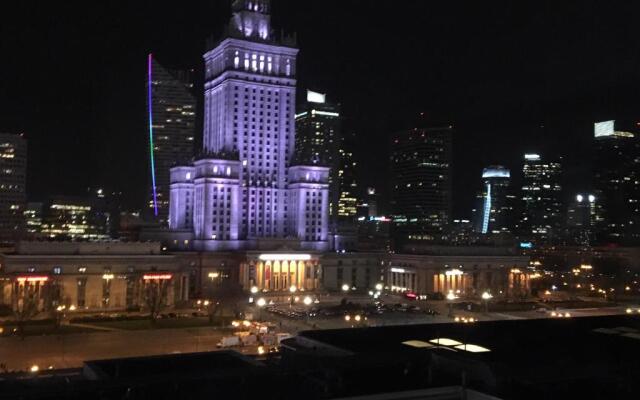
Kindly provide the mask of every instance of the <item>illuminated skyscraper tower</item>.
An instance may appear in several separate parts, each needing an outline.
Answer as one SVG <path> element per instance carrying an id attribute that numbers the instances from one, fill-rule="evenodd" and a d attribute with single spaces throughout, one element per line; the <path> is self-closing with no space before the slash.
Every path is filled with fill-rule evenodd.
<path id="1" fill-rule="evenodd" d="M 328 180 L 329 168 L 320 166 L 294 165 L 295 129 L 296 58 L 298 51 L 291 39 L 277 40 L 270 30 L 270 2 L 266 0 L 236 0 L 233 4 L 233 14 L 227 35 L 211 50 L 205 53 L 205 90 L 203 155 L 192 164 L 171 169 L 171 197 L 170 228 L 174 230 L 193 230 L 195 248 L 206 250 L 255 248 L 258 240 L 291 238 L 298 240 L 303 248 L 322 249 L 327 246 L 328 212 Z"/>
<path id="2" fill-rule="evenodd" d="M 492 166 L 484 169 L 482 174 L 483 184 L 483 189 L 480 202 L 474 223 L 476 232 L 484 234 L 492 234 L 511 233 L 513 229 L 514 205 L 515 197 L 509 193 L 510 179 L 511 177 L 509 169 L 501 166 Z"/>
<path id="3" fill-rule="evenodd" d="M 640 244 L 640 137 L 631 132 L 614 129 L 614 121 L 606 121 L 595 124 L 594 137 L 594 183 L 597 215 L 596 220 L 597 238 L 599 242 L 635 245 Z"/>
<path id="4" fill-rule="evenodd" d="M 169 199 L 169 170 L 172 166 L 190 161 L 194 155 L 194 143 L 196 99 L 190 91 L 193 86 L 188 71 L 169 70 L 160 65 L 150 53 L 147 59 L 148 133 L 149 181 L 148 214 L 162 224 L 166 224 L 168 215 Z"/>

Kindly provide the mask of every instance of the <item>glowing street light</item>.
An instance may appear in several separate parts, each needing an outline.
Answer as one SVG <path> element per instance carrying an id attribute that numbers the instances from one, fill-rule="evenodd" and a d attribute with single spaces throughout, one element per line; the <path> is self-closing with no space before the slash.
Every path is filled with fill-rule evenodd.
<path id="1" fill-rule="evenodd" d="M 309 296 L 305 296 L 307 297 L 304 297 L 303 302 L 306 306 L 308 306 L 312 304 L 313 303 L 313 299 Z"/>
<path id="2" fill-rule="evenodd" d="M 293 286 L 290 286 L 289 290 L 291 293 L 295 293 L 297 291 L 297 287 L 295 285 L 291 285 Z"/>
<path id="3" fill-rule="evenodd" d="M 378 283 L 375 285 L 375 289 L 378 291 L 382 291 L 383 287 L 383 284 L 382 283 Z"/>
<path id="4" fill-rule="evenodd" d="M 262 309 L 266 306 L 267 302 L 265 298 L 259 298 L 255 303 L 258 307 L 258 319 L 261 320 L 262 320 Z"/>
<path id="5" fill-rule="evenodd" d="M 449 312 L 448 316 L 451 317 L 453 317 L 453 311 L 452 306 L 453 308 L 453 302 L 457 297 L 454 293 L 454 292 L 450 290 L 446 297 L 447 300 L 449 304 Z"/>
<path id="6" fill-rule="evenodd" d="M 493 297 L 488 291 L 484 291 L 481 296 L 485 303 L 485 313 L 487 313 L 489 312 L 489 308 L 488 306 L 489 302 Z"/>
<path id="7" fill-rule="evenodd" d="M 342 291 L 347 292 L 351 289 L 350 288 L 348 284 L 343 284 L 341 288 L 342 288 Z"/>
<path id="8" fill-rule="evenodd" d="M 252 286 L 250 290 L 250 291 L 252 294 L 256 294 L 258 291 L 259 290 L 257 286 Z"/>

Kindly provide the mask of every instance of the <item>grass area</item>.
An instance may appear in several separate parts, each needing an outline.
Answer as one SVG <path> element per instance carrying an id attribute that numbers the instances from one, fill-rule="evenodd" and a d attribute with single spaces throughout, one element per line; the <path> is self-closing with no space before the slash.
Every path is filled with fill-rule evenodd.
<path id="1" fill-rule="evenodd" d="M 86 328 L 66 325 L 62 325 L 57 327 L 53 324 L 29 324 L 24 327 L 24 335 L 27 336 L 53 335 L 77 333 L 93 332 L 94 330 Z M 13 330 L 17 328 L 15 325 L 2 326 L 3 331 L 0 337 L 17 336 L 17 331 Z"/>
<path id="2" fill-rule="evenodd" d="M 149 319 L 141 320 L 129 320 L 111 321 L 84 323 L 87 325 L 124 330 L 135 330 L 156 329 L 179 328 L 206 327 L 217 327 L 217 324 L 210 324 L 208 318 L 196 317 L 190 317 L 188 318 L 159 319 L 153 325 Z"/>

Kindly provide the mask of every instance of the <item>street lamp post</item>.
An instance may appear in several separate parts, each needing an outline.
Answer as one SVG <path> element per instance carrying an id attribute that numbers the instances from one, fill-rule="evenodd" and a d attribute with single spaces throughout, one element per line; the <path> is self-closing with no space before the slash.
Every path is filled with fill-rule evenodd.
<path id="1" fill-rule="evenodd" d="M 262 310 L 265 305 L 266 305 L 266 300 L 263 298 L 261 298 L 256 301 L 256 304 L 258 307 L 259 312 L 258 317 L 259 320 L 262 320 Z"/>
<path id="2" fill-rule="evenodd" d="M 452 292 L 454 291 L 449 291 L 449 292 L 446 297 L 449 307 L 449 311 L 448 315 L 449 317 L 453 317 L 453 301 L 458 297 Z"/>
<path id="3" fill-rule="evenodd" d="M 305 317 L 305 322 L 308 324 L 309 313 L 310 307 L 313 303 L 313 299 L 309 296 L 305 296 L 303 300 L 303 304 L 304 304 L 306 308 Z"/>
<path id="4" fill-rule="evenodd" d="M 489 312 L 489 305 L 488 307 L 489 302 L 493 297 L 488 291 L 484 291 L 481 296 L 484 301 L 485 305 L 485 313 L 488 314 Z"/>
<path id="5" fill-rule="evenodd" d="M 291 293 L 290 300 L 290 309 L 293 305 L 294 301 L 294 294 L 296 293 L 297 289 L 298 288 L 294 285 L 291 285 L 289 289 L 290 295 Z"/>

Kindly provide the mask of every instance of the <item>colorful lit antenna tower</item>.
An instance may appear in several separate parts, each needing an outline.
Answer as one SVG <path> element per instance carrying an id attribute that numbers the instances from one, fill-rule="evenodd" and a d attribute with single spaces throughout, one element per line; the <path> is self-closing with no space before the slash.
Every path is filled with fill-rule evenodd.
<path id="1" fill-rule="evenodd" d="M 154 153 L 153 132 L 153 122 L 152 99 L 152 53 L 148 53 L 148 107 L 149 129 L 150 162 L 153 196 L 153 200 L 154 214 L 157 218 L 158 215 L 157 194 L 156 184 L 155 169 Z"/>

